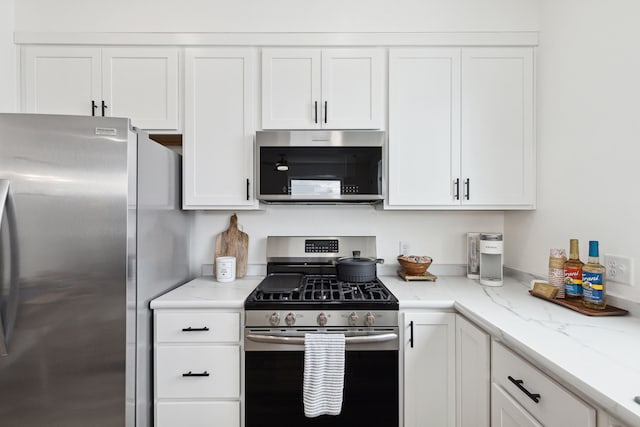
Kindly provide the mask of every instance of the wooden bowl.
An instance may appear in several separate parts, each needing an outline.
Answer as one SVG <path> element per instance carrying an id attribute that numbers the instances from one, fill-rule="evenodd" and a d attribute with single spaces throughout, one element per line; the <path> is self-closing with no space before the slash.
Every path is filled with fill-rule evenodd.
<path id="1" fill-rule="evenodd" d="M 429 257 L 409 256 L 400 256 L 397 258 L 399 263 L 407 275 L 423 275 L 431 264 L 433 260 Z"/>

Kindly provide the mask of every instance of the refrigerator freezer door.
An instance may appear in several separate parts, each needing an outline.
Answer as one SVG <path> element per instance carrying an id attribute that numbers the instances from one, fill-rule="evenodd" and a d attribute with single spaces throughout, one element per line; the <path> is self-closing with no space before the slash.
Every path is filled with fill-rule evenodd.
<path id="1" fill-rule="evenodd" d="M 9 341 L 8 355 L 0 358 L 0 418 L 2 425 L 28 427 L 34 426 L 97 427 L 134 425 L 125 416 L 125 324 L 127 269 L 127 212 L 128 208 L 127 151 L 128 120 L 123 119 L 14 114 L 0 114 L 0 179 L 9 179 L 14 202 L 19 252 L 19 270 L 16 319 Z M 1 277 L 3 298 L 9 294 L 9 281 L 5 272 Z M 6 227 L 2 226 L 2 263 L 6 263 Z"/>

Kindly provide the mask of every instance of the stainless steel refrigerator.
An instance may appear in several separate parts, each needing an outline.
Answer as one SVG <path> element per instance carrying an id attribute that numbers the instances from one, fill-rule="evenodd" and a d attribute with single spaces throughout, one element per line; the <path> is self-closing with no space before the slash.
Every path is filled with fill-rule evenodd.
<path id="1" fill-rule="evenodd" d="M 0 425 L 10 427 L 122 427 L 151 425 L 152 403 L 152 321 L 149 303 L 151 299 L 189 280 L 190 215 L 180 209 L 180 155 L 150 140 L 146 134 L 131 128 L 128 119 L 24 114 L 0 114 L 0 280 Z"/>

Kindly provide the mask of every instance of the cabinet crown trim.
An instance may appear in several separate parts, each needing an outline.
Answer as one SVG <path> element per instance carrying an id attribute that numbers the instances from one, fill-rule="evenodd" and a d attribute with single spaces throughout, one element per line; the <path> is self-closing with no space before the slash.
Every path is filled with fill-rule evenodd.
<path id="1" fill-rule="evenodd" d="M 107 45 L 168 45 L 189 46 L 212 45 L 243 46 L 360 46 L 382 46 L 386 45 L 403 46 L 537 46 L 539 42 L 538 31 L 523 31 L 521 32 L 419 32 L 385 33 L 379 32 L 325 33 L 320 32 L 312 33 L 257 32 L 253 33 L 245 32 L 177 33 L 142 33 L 122 32 L 118 33 L 92 32 L 14 32 L 15 44 L 58 44 Z"/>

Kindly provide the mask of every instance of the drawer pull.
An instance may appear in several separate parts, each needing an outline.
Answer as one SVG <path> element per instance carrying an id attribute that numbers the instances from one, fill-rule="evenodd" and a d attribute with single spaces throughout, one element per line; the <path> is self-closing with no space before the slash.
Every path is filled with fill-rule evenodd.
<path id="1" fill-rule="evenodd" d="M 521 384 L 523 384 L 523 380 L 517 380 L 512 377 L 509 374 L 508 379 L 515 385 L 532 400 L 536 403 L 539 403 L 539 399 L 541 398 L 541 395 L 537 393 L 531 393 Z"/>
<path id="2" fill-rule="evenodd" d="M 183 377 L 207 377 L 211 375 L 206 371 L 205 371 L 201 373 L 194 373 L 191 371 L 182 374 Z"/>
<path id="3" fill-rule="evenodd" d="M 204 331 L 209 331 L 209 328 L 205 326 L 206 327 L 198 328 L 194 328 L 190 327 L 184 328 L 181 330 L 187 332 Z"/>

